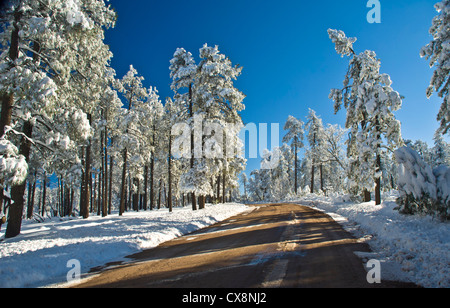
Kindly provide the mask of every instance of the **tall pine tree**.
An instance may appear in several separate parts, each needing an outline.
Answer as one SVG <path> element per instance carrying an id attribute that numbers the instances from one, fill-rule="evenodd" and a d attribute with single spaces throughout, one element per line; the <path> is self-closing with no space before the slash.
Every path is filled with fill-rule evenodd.
<path id="1" fill-rule="evenodd" d="M 365 190 L 365 201 L 370 200 L 369 192 L 375 190 L 375 198 L 376 204 L 381 204 L 381 156 L 386 154 L 387 148 L 391 153 L 403 143 L 401 136 L 400 123 L 395 117 L 393 113 L 401 108 L 402 101 L 399 93 L 393 90 L 391 86 L 392 82 L 388 74 L 380 74 L 380 60 L 376 58 L 375 52 L 367 50 L 359 54 L 354 53 L 353 45 L 357 38 L 347 38 L 344 32 L 330 29 L 328 33 L 330 38 L 335 45 L 337 53 L 350 58 L 349 68 L 345 77 L 343 89 L 332 89 L 329 97 L 335 102 L 335 113 L 339 111 L 343 104 L 347 111 L 346 128 L 350 129 L 350 137 L 348 141 L 348 156 L 350 160 L 349 178 L 355 193 Z"/>

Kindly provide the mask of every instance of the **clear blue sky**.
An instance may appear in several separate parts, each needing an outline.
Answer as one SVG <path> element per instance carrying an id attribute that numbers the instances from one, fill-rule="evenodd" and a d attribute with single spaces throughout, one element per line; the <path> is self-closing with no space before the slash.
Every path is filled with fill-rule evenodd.
<path id="1" fill-rule="evenodd" d="M 243 66 L 243 73 L 236 83 L 236 87 L 248 96 L 245 100 L 246 110 L 241 114 L 245 123 L 280 123 L 281 129 L 289 114 L 305 120 L 309 108 L 315 109 L 325 123 L 345 125 L 345 110 L 341 110 L 338 115 L 334 115 L 333 102 L 327 98 L 331 88 L 341 88 L 348 64 L 348 60 L 337 55 L 327 33 L 328 28 L 341 29 L 349 36 L 359 38 L 354 47 L 356 53 L 369 49 L 376 52 L 381 61 L 381 71 L 390 75 L 393 82 L 393 88 L 405 97 L 402 109 L 395 114 L 402 123 L 402 137 L 413 140 L 421 139 L 432 145 L 433 134 L 438 127 L 436 119 L 441 100 L 435 95 L 428 101 L 425 94 L 432 72 L 427 61 L 419 56 L 420 48 L 432 40 L 428 32 L 433 17 L 437 14 L 433 6 L 437 0 L 380 0 L 382 24 L 369 24 L 366 19 L 368 11 L 367 0 L 331 1 L 314 1 L 292 0 L 267 1 L 231 0 L 224 1 L 206 0 L 177 1 L 173 0 L 110 0 L 109 2 L 118 14 L 116 28 L 107 31 L 106 40 L 114 54 L 112 65 L 121 79 L 131 64 L 145 77 L 144 85 L 157 87 L 162 100 L 173 94 L 170 89 L 169 62 L 176 48 L 182 47 L 189 51 L 198 59 L 198 51 L 204 43 L 219 45 L 219 50 L 230 58 L 232 62 Z M 259 160 L 248 160 L 248 172 L 259 167 Z"/>

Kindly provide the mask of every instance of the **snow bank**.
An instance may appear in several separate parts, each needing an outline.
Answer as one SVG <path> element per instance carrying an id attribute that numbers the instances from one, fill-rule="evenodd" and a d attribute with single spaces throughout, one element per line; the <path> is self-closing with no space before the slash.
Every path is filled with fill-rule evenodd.
<path id="1" fill-rule="evenodd" d="M 393 208 L 399 206 L 394 202 L 398 196 L 394 195 L 388 196 L 380 206 L 376 206 L 374 202 L 360 203 L 344 202 L 343 197 L 319 197 L 312 194 L 303 198 L 298 204 L 313 206 L 328 213 L 348 230 L 358 237 L 366 239 L 375 253 L 371 258 L 380 260 L 382 265 L 382 279 L 413 282 L 424 287 L 450 287 L 450 223 L 434 219 L 429 216 L 409 216 L 401 214 Z"/>
<path id="2" fill-rule="evenodd" d="M 108 262 L 121 260 L 125 256 L 138 252 L 143 249 L 155 247 L 161 243 L 202 228 L 250 209 L 244 205 L 231 203 L 219 205 L 208 205 L 205 210 L 193 211 L 189 208 L 175 208 L 172 213 L 168 213 L 167 209 L 143 212 L 129 212 L 120 217 L 116 214 L 103 218 L 95 216 L 85 220 L 78 218 L 60 220 L 59 218 L 43 223 L 24 221 L 21 235 L 12 239 L 7 239 L 0 243 L 0 288 L 9 287 L 37 287 L 59 282 L 65 282 L 68 271 L 67 262 L 72 259 L 80 260 L 82 273 L 88 272 L 90 268 L 102 265 Z M 0 235 L 3 239 L 6 226 Z"/>

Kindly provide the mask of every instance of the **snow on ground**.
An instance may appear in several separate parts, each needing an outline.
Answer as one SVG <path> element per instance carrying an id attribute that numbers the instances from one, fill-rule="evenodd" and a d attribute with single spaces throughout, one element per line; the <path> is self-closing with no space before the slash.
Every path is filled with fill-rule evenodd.
<path id="1" fill-rule="evenodd" d="M 17 237 L 0 242 L 0 287 L 36 287 L 45 286 L 52 283 L 65 282 L 67 273 L 73 266 L 68 267 L 68 260 L 77 259 L 81 265 L 81 272 L 86 273 L 93 267 L 103 265 L 109 262 L 121 260 L 126 256 L 149 248 L 156 247 L 161 243 L 189 233 L 249 210 L 246 205 L 230 203 L 218 205 L 207 205 L 206 209 L 193 212 L 190 208 L 175 208 L 171 214 L 165 209 L 143 212 L 129 212 L 120 217 L 116 213 L 105 218 L 93 216 L 85 220 L 79 218 L 63 219 L 57 218 L 41 223 L 24 221 L 21 234 Z M 0 238 L 4 238 L 5 225 L 0 234 Z"/>
<path id="2" fill-rule="evenodd" d="M 397 206 L 395 202 L 396 194 L 385 196 L 383 204 L 376 206 L 375 202 L 359 203 L 354 203 L 342 197 L 321 197 L 314 195 L 309 195 L 301 199 L 299 204 L 312 206 L 327 213 L 357 237 L 364 238 L 375 253 L 367 255 L 359 255 L 368 259 L 378 259 L 381 263 L 381 279 L 412 282 L 422 286 L 435 288 L 439 287 L 450 288 L 450 223 L 441 221 L 428 216 L 405 216 L 393 209 Z"/>

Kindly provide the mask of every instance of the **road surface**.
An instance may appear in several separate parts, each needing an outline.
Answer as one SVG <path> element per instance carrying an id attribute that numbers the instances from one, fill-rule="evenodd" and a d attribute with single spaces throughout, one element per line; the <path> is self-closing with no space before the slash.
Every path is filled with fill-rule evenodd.
<path id="1" fill-rule="evenodd" d="M 294 204 L 272 204 L 256 206 L 254 210 L 231 218 L 207 228 L 165 243 L 155 248 L 130 256 L 131 261 L 124 264 L 118 263 L 108 268 L 98 269 L 98 273 L 75 287 L 103 287 L 114 288 L 118 287 L 175 288 L 249 288 L 346 287 L 403 287 L 412 285 L 394 282 L 384 281 L 380 284 L 369 284 L 366 278 L 367 274 L 363 262 L 354 252 L 370 252 L 368 245 L 357 240 L 326 214 L 307 207 Z"/>

